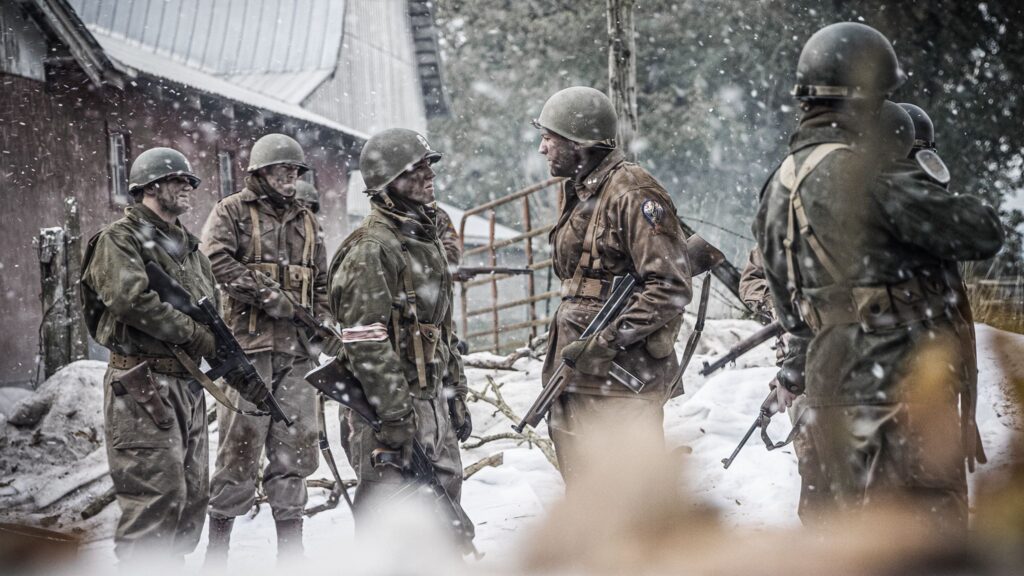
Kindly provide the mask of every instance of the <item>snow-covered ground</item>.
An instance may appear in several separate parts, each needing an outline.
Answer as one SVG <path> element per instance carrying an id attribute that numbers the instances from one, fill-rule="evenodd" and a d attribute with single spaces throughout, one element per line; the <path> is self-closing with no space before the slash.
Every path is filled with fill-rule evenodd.
<path id="1" fill-rule="evenodd" d="M 754 321 L 711 320 L 685 378 L 686 394 L 668 403 L 665 424 L 669 447 L 685 466 L 688 489 L 699 500 L 717 509 L 726 526 L 751 528 L 795 526 L 799 481 L 792 447 L 769 453 L 755 434 L 729 471 L 721 465 L 753 420 L 774 371 L 774 352 L 766 343 L 740 359 L 738 363 L 706 379 L 696 374 L 703 360 L 714 358 L 759 327 Z M 501 451 L 504 459 L 500 466 L 484 468 L 465 483 L 462 504 L 477 525 L 477 548 L 486 555 L 474 569 L 509 570 L 522 555 L 523 539 L 563 495 L 562 481 L 540 450 L 501 439 L 462 453 L 464 466 Z M 20 447 L 24 461 L 12 472 L 10 461 L 0 471 L 0 515 L 26 518 L 24 512 L 11 512 L 14 502 L 24 507 L 33 498 L 46 512 L 27 517 L 59 526 L 109 486 L 109 478 L 102 478 L 76 494 L 64 495 L 65 490 L 100 472 L 105 462 L 101 445 L 90 453 L 97 414 L 67 416 L 70 401 L 95 403 L 103 365 L 90 361 L 73 366 L 51 379 L 79 383 L 83 391 L 78 399 L 57 400 L 48 425 L 74 426 L 80 445 L 53 447 L 51 451 L 79 461 L 58 464 L 39 456 L 39 445 Z M 306 520 L 305 547 L 313 572 L 337 572 L 340 565 L 348 572 L 385 572 L 381 565 L 428 571 L 425 563 L 374 556 L 362 542 L 354 542 L 352 517 L 343 502 L 339 507 Z M 1005 395 L 1006 377 L 995 363 L 992 339 L 998 331 L 979 324 L 980 393 L 979 420 L 990 462 L 973 479 L 1007 467 L 1012 433 L 1019 425 L 1017 410 Z M 257 515 L 236 521 L 229 567 L 233 573 L 265 574 L 275 566 L 275 531 L 269 508 L 265 505 Z M 479 390 L 493 377 L 509 405 L 521 415 L 539 391 L 541 361 L 525 358 L 518 361 L 513 371 L 467 370 L 471 386 Z M 107 571 L 116 564 L 110 535 L 118 512 L 114 504 L 84 526 L 94 540 L 85 546 L 77 572 L 87 567 L 98 574 Z M 476 436 L 508 432 L 511 422 L 484 402 L 471 403 Z M 339 451 L 336 408 L 332 403 L 328 412 L 330 435 L 344 478 L 354 477 Z M 0 440 L 0 463 L 12 460 L 12 442 L 18 432 L 9 424 Z M 203 561 L 206 534 L 197 551 L 185 559 L 188 571 L 198 571 Z M 774 419 L 771 432 L 781 439 L 789 429 L 789 419 L 783 416 Z M 311 488 L 310 506 L 323 502 L 327 491 Z M 11 400 L 0 393 L 0 413 L 11 417 Z M 330 478 L 326 464 L 322 464 L 314 478 Z M 1024 336 L 1009 335 L 1019 349 L 1024 349 Z M 218 435 L 211 433 L 211 465 Z"/>

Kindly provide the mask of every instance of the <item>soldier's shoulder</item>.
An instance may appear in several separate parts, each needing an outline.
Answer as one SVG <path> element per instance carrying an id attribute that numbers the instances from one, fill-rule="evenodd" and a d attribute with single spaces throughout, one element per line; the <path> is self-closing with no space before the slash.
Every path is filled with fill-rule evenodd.
<path id="1" fill-rule="evenodd" d="M 625 162 L 622 168 L 614 174 L 609 190 L 612 195 L 609 199 L 611 203 L 622 209 L 630 210 L 641 209 L 646 205 L 650 208 L 656 205 L 660 209 L 675 212 L 674 204 L 666 189 L 648 172 L 637 164 Z"/>
<path id="2" fill-rule="evenodd" d="M 242 190 L 219 200 L 217 203 L 217 207 L 222 210 L 234 211 L 240 209 L 247 204 L 257 200 L 257 196 L 252 192 L 247 189 Z"/>

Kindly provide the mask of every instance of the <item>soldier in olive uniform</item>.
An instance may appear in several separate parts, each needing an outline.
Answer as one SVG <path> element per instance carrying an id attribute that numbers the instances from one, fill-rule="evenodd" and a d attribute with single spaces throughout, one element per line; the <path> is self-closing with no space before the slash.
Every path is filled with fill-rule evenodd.
<path id="1" fill-rule="evenodd" d="M 330 265 L 330 307 L 343 330 L 344 362 L 365 390 L 383 424 L 377 432 L 359 418 L 350 417 L 350 458 L 359 480 L 355 498 L 357 524 L 383 502 L 407 489 L 411 481 L 396 467 L 384 464 L 373 466 L 371 455 L 378 449 L 398 451 L 403 462 L 408 461 L 415 438 L 432 461 L 439 480 L 454 501 L 461 499 L 462 468 L 457 441 L 467 439 L 473 428 L 465 404 L 467 391 L 452 330 L 452 279 L 432 204 L 434 199 L 432 166 L 442 155 L 430 149 L 425 137 L 407 129 L 388 129 L 371 137 L 364 147 L 359 162 L 370 195 L 371 213 L 343 244 Z"/>
<path id="2" fill-rule="evenodd" d="M 318 214 L 320 210 L 320 198 L 319 193 L 313 184 L 299 179 L 295 184 L 295 200 L 301 206 L 309 210 L 314 214 Z"/>
<path id="3" fill-rule="evenodd" d="M 220 201 L 209 216 L 203 231 L 203 245 L 224 296 L 224 318 L 294 425 L 290 428 L 265 416 L 249 416 L 219 408 L 220 445 L 211 486 L 209 559 L 218 563 L 226 559 L 233 519 L 253 508 L 258 469 L 264 450 L 268 460 L 262 483 L 275 519 L 279 552 L 302 553 L 302 514 L 307 498 L 305 479 L 319 467 L 315 390 L 304 382 L 303 375 L 315 365 L 314 352 L 302 330 L 294 322 L 295 307 L 301 306 L 318 318 L 328 316 L 326 258 L 321 229 L 312 212 L 296 201 L 296 181 L 308 168 L 302 148 L 293 138 L 279 134 L 269 134 L 259 139 L 252 148 L 244 190 Z M 244 409 L 247 403 L 231 388 L 225 392 Z"/>
<path id="4" fill-rule="evenodd" d="M 874 29 L 858 23 L 840 23 L 821 29 L 808 40 L 799 59 L 795 92 L 804 110 L 787 158 L 765 186 L 753 230 L 764 259 L 765 273 L 779 318 L 788 331 L 807 340 L 806 393 L 813 413 L 806 424 L 837 506 L 841 510 L 859 509 L 871 504 L 895 500 L 944 533 L 959 538 L 966 530 L 966 490 L 955 386 L 940 380 L 924 383 L 915 361 L 923 350 L 954 340 L 941 261 L 986 258 L 999 251 L 1003 237 L 996 212 L 972 196 L 954 195 L 926 181 L 910 181 L 898 173 L 879 174 L 888 163 L 879 160 L 879 145 L 891 136 L 879 131 L 878 119 L 886 97 L 906 79 L 888 40 Z M 963 363 L 955 347 L 946 349 L 954 375 Z M 915 393 L 922 383 L 930 393 L 924 399 Z"/>
<path id="5" fill-rule="evenodd" d="M 564 393 L 553 403 L 548 423 L 563 477 L 570 486 L 578 469 L 580 438 L 592 432 L 592 426 L 618 421 L 645 427 L 663 437 L 663 412 L 678 366 L 674 345 L 692 289 L 685 237 L 668 193 L 646 170 L 626 160 L 615 142 L 617 119 L 610 100 L 602 92 L 586 87 L 572 87 L 554 94 L 545 104 L 535 125 L 543 133 L 539 152 L 546 156 L 551 175 L 568 178 L 561 186 L 559 218 L 549 237 L 554 249 L 553 269 L 562 282 L 562 300 L 552 321 L 543 377 L 546 383 L 564 357 L 575 367 Z M 608 327 L 585 342 L 577 339 L 608 297 L 614 276 L 633 274 L 638 281 L 638 290 Z M 645 383 L 641 390 L 632 390 L 608 376 L 613 360 Z"/>
<path id="6" fill-rule="evenodd" d="M 215 282 L 208 258 L 198 250 L 199 241 L 181 225 L 177 217 L 191 208 L 191 196 L 199 182 L 184 155 L 170 148 L 154 148 L 141 153 L 130 167 L 129 190 L 137 203 L 125 209 L 125 217 L 111 224 L 90 240 L 82 267 L 83 302 L 92 336 L 112 352 L 104 380 L 104 410 L 105 436 L 110 472 L 121 513 L 115 536 L 115 552 L 122 561 L 138 559 L 143 549 L 163 548 L 178 557 L 192 551 L 199 541 L 209 497 L 206 404 L 202 387 L 192 379 L 171 348 L 178 347 L 196 363 L 215 354 L 215 340 L 210 330 L 165 303 L 149 288 L 145 265 L 153 262 L 184 287 L 196 301 L 204 297 L 216 300 Z M 121 376 L 145 363 L 149 366 L 141 388 L 123 384 Z"/>

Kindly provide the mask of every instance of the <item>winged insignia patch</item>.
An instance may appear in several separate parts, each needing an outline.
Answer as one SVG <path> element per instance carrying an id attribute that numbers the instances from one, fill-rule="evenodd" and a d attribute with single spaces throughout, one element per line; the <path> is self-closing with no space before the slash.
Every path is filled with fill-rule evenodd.
<path id="1" fill-rule="evenodd" d="M 653 200 L 646 200 L 642 206 L 642 212 L 644 216 L 651 225 L 656 228 L 660 225 L 664 217 L 664 208 L 657 202 Z"/>

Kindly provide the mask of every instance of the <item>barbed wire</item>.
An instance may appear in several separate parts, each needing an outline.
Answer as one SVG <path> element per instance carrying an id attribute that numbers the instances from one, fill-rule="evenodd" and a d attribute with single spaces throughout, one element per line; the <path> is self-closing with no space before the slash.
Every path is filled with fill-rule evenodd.
<path id="1" fill-rule="evenodd" d="M 752 238 L 743 234 L 722 226 L 706 220 L 691 216 L 686 216 L 684 220 L 696 222 L 707 225 L 732 235 L 751 242 L 755 242 L 756 241 Z"/>

